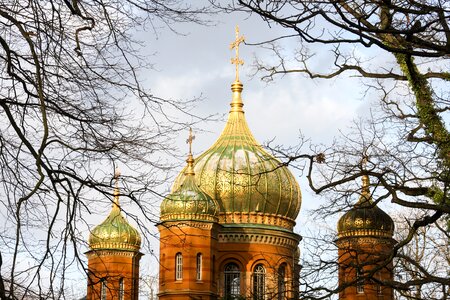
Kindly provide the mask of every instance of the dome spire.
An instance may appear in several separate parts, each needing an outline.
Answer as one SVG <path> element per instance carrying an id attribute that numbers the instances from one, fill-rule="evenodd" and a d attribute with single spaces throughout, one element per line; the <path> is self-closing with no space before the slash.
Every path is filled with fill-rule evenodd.
<path id="1" fill-rule="evenodd" d="M 232 94 L 231 111 L 243 112 L 243 102 L 241 97 L 242 89 L 243 91 L 243 86 L 239 79 L 239 66 L 244 64 L 244 62 L 239 56 L 239 48 L 240 44 L 244 42 L 245 40 L 244 36 L 239 36 L 239 27 L 236 25 L 235 31 L 236 35 L 235 41 L 230 44 L 230 50 L 235 49 L 235 57 L 231 59 L 231 63 L 235 65 L 235 80 L 231 86 Z"/>
<path id="2" fill-rule="evenodd" d="M 359 199 L 358 204 L 363 204 L 367 202 L 370 204 L 371 200 L 370 184 L 370 180 L 369 175 L 365 174 L 363 175 L 362 176 L 362 183 L 361 196 Z M 361 169 L 364 170 L 368 161 L 368 157 L 367 154 L 364 154 L 362 159 L 361 162 Z"/>
<path id="3" fill-rule="evenodd" d="M 119 167 L 118 166 L 115 168 L 114 177 L 115 183 L 114 194 L 113 192 L 114 197 L 113 204 L 113 208 L 119 208 L 119 196 L 120 192 L 118 184 L 119 184 L 119 178 L 121 174 Z"/>
<path id="4" fill-rule="evenodd" d="M 188 157 L 186 161 L 188 165 L 187 164 L 187 168 L 185 172 L 185 175 L 195 175 L 194 168 L 194 161 L 195 163 L 192 153 L 192 143 L 194 139 L 195 141 L 195 137 L 192 132 L 192 128 L 190 128 L 189 131 L 189 135 L 187 140 L 186 141 L 187 144 L 189 144 L 189 152 Z"/>

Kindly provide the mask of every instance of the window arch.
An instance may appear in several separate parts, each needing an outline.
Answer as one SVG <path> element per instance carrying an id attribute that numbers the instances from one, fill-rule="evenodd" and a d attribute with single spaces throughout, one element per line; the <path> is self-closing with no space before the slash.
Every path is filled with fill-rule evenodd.
<path id="1" fill-rule="evenodd" d="M 124 278 L 120 278 L 119 281 L 119 300 L 124 300 Z"/>
<path id="2" fill-rule="evenodd" d="M 255 266 L 253 273 L 253 298 L 256 300 L 263 300 L 265 297 L 265 274 L 266 272 L 264 266 L 261 264 L 259 264 Z"/>
<path id="3" fill-rule="evenodd" d="M 278 291 L 277 299 L 280 300 L 286 299 L 286 264 L 284 263 L 282 263 L 279 268 L 278 271 L 278 277 L 277 281 Z"/>
<path id="4" fill-rule="evenodd" d="M 100 299 L 102 300 L 106 300 L 107 296 L 106 294 L 107 292 L 107 282 L 106 278 L 102 278 L 101 280 L 101 284 Z"/>
<path id="5" fill-rule="evenodd" d="M 183 278 L 183 258 L 181 253 L 177 253 L 175 257 L 175 280 L 182 280 Z"/>
<path id="6" fill-rule="evenodd" d="M 198 280 L 202 280 L 202 254 L 200 253 L 198 253 L 196 259 L 196 279 Z"/>
<path id="7" fill-rule="evenodd" d="M 377 291 L 377 295 L 383 295 L 382 278 L 379 274 L 377 277 L 376 275 L 377 282 L 375 282 Z"/>
<path id="8" fill-rule="evenodd" d="M 229 264 L 225 265 L 224 272 L 224 278 L 225 282 L 224 287 L 224 298 L 227 299 L 232 299 L 238 297 L 240 294 L 240 270 L 237 264 L 233 263 L 227 263 Z"/>
<path id="9" fill-rule="evenodd" d="M 356 271 L 356 285 L 357 293 L 360 294 L 364 293 L 364 278 L 362 278 L 362 272 L 360 268 L 357 268 Z"/>

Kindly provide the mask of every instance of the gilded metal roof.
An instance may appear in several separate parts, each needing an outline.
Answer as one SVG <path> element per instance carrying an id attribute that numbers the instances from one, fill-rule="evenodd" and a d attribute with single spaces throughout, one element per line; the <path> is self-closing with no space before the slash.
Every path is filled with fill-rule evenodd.
<path id="1" fill-rule="evenodd" d="M 339 237 L 356 236 L 380 236 L 392 238 L 394 230 L 394 223 L 390 216 L 377 206 L 372 200 L 369 185 L 370 184 L 368 175 L 364 175 L 362 179 L 363 183 L 362 192 L 358 202 L 355 205 L 355 206 L 346 213 L 339 219 L 337 227 Z"/>
<path id="2" fill-rule="evenodd" d="M 220 208 L 220 213 L 226 214 L 231 213 L 262 214 L 284 217 L 294 221 L 299 212 L 301 204 L 301 193 L 297 181 L 289 170 L 270 154 L 266 152 L 253 136 L 246 122 L 241 95 L 243 88 L 242 82 L 236 81 L 231 85 L 232 95 L 231 108 L 225 128 L 216 142 L 206 151 L 197 158 L 194 165 L 196 181 L 205 192 L 218 201 Z M 184 176 L 184 169 L 178 176 L 173 187 L 174 191 L 179 189 Z"/>
<path id="3" fill-rule="evenodd" d="M 122 214 L 119 205 L 119 191 L 117 187 L 117 180 L 116 183 L 116 188 L 114 192 L 114 201 L 111 212 L 103 222 L 92 230 L 89 237 L 89 245 L 92 250 L 100 250 L 107 249 L 120 250 L 139 251 L 141 243 L 141 237 L 137 229 L 129 224 Z"/>
<path id="4" fill-rule="evenodd" d="M 217 202 L 214 200 L 206 193 L 199 188 L 196 183 L 195 175 L 193 166 L 194 160 L 190 152 L 187 162 L 188 163 L 187 168 L 184 173 L 182 184 L 177 189 L 164 199 L 161 205 L 161 221 L 176 220 L 194 220 L 217 221 L 219 209 Z"/>

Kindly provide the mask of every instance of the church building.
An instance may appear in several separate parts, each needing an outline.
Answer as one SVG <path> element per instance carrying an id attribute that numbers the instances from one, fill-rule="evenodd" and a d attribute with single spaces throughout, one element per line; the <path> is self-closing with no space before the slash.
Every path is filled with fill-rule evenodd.
<path id="1" fill-rule="evenodd" d="M 299 213 L 301 204 L 301 192 L 297 181 L 288 168 L 270 154 L 256 141 L 246 121 L 242 96 L 243 86 L 239 79 L 239 65 L 243 64 L 239 57 L 239 45 L 243 40 L 236 27 L 236 40 L 230 45 L 236 52 L 236 57 L 231 60 L 236 66 L 236 77 L 231 86 L 231 99 L 229 115 L 224 129 L 214 144 L 195 159 L 192 154 L 192 131 L 189 137 L 189 154 L 184 168 L 176 178 L 170 194 L 162 201 L 160 209 L 160 221 L 157 225 L 160 236 L 159 279 L 159 299 L 164 300 L 196 299 L 201 300 L 226 299 L 253 299 L 257 300 L 286 299 L 300 299 L 299 288 L 299 243 L 302 237 L 294 232 L 295 221 Z M 381 300 L 393 299 L 391 289 L 382 283 L 392 277 L 392 265 L 378 265 L 373 259 L 374 255 L 388 253 L 392 247 L 393 221 L 371 201 L 368 178 L 364 177 L 362 194 L 358 204 L 341 218 L 338 225 L 339 271 L 339 280 L 343 288 L 339 297 L 348 300 L 358 299 Z M 87 299 L 106 299 L 133 300 L 137 299 L 140 251 L 140 237 L 138 232 L 126 222 L 120 211 L 117 197 L 110 215 L 106 220 L 92 231 L 90 237 L 88 294 Z M 376 281 L 363 281 L 371 271 L 378 276 Z"/>

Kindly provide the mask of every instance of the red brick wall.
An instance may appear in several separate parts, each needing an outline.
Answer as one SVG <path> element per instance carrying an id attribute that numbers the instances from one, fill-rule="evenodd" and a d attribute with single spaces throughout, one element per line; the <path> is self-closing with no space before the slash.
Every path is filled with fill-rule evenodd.
<path id="1" fill-rule="evenodd" d="M 381 240 L 378 244 L 376 238 L 354 238 L 338 241 L 339 269 L 339 283 L 345 289 L 339 293 L 339 299 L 344 300 L 393 300 L 393 292 L 391 287 L 379 283 L 370 278 L 375 278 L 381 281 L 385 281 L 389 282 L 393 280 L 393 267 L 392 262 L 386 263 L 385 262 L 392 248 L 392 243 Z M 363 291 L 358 292 L 356 280 L 358 267 L 360 269 Z"/>
<path id="2" fill-rule="evenodd" d="M 92 250 L 87 253 L 88 259 L 88 281 L 87 300 L 101 299 L 101 293 L 102 279 L 106 279 L 107 284 L 106 286 L 107 300 L 111 299 L 119 300 L 119 284 L 121 277 L 123 281 L 124 291 L 124 300 L 137 300 L 139 292 L 139 262 L 141 255 L 139 252 L 135 252 L 108 250 Z"/>

